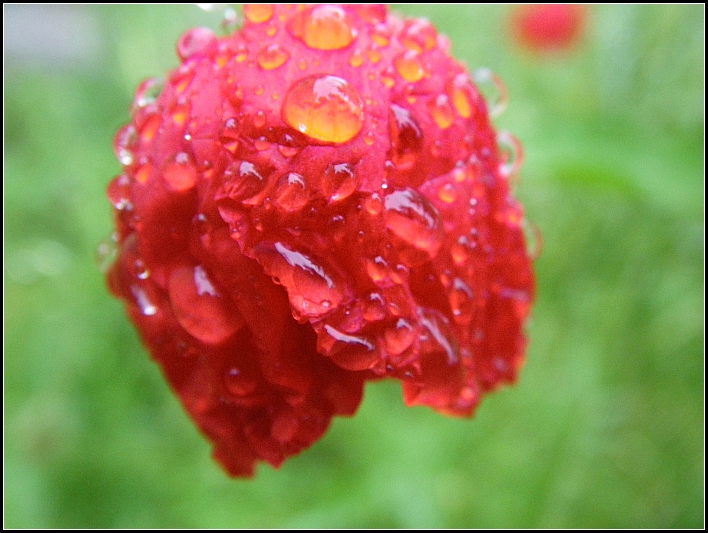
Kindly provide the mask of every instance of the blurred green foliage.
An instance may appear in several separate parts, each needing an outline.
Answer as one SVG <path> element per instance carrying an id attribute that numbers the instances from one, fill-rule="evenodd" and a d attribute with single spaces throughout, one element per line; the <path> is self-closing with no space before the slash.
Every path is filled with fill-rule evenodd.
<path id="1" fill-rule="evenodd" d="M 526 161 L 518 194 L 543 234 L 544 251 L 537 263 L 538 295 L 529 329 L 528 362 L 518 385 L 486 398 L 473 421 L 448 419 L 423 408 L 405 409 L 397 383 L 372 384 L 356 418 L 335 420 L 327 437 L 277 471 L 262 465 L 255 480 L 229 480 L 210 458 L 209 446 L 186 417 L 138 340 L 119 303 L 109 296 L 92 256 L 112 225 L 104 186 L 120 170 L 111 148 L 113 133 L 128 120 L 128 106 L 139 80 L 177 66 L 174 44 L 182 31 L 194 25 L 219 26 L 219 15 L 188 6 L 115 7 L 50 6 L 25 12 L 21 6 L 6 6 L 5 39 L 5 362 L 4 489 L 5 525 L 13 528 L 268 527 L 448 527 L 701 528 L 704 514 L 704 6 L 592 6 L 586 35 L 576 50 L 555 58 L 532 57 L 515 48 L 505 27 L 510 6 L 397 6 L 397 11 L 430 18 L 453 42 L 453 53 L 472 67 L 489 66 L 506 81 L 512 101 L 496 125 L 514 132 L 525 143 Z M 78 54 L 41 46 L 44 26 L 66 15 L 80 26 L 59 26 L 67 43 L 88 35 Z"/>

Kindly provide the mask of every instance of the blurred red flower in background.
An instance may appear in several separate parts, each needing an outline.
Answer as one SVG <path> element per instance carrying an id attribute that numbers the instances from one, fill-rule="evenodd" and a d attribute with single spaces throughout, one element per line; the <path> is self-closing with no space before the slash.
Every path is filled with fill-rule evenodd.
<path id="1" fill-rule="evenodd" d="M 215 447 L 215 457 L 232 476 L 251 476 L 258 459 L 276 466 L 322 437 L 334 415 L 353 415 L 361 400 L 364 382 L 387 377 L 401 380 L 407 405 L 426 405 L 448 415 L 470 416 L 484 393 L 515 379 L 523 361 L 526 341 L 522 330 L 534 295 L 534 279 L 522 228 L 524 211 L 510 193 L 508 154 L 500 148 L 483 98 L 463 66 L 448 54 L 448 43 L 427 20 L 401 20 L 381 6 L 278 6 L 246 5 L 244 28 L 222 39 L 202 27 L 185 32 L 176 47 L 182 63 L 165 81 L 147 80 L 137 90 L 130 123 L 118 132 L 114 147 L 124 170 L 108 186 L 108 196 L 114 207 L 118 258 L 107 273 L 111 291 L 125 302 L 129 315 L 187 411 Z"/>
<path id="2" fill-rule="evenodd" d="M 541 4 L 516 6 L 511 10 L 510 23 L 512 37 L 520 47 L 532 53 L 543 54 L 563 52 L 573 48 L 579 41 L 587 24 L 588 12 L 588 6 L 579 4 Z"/>

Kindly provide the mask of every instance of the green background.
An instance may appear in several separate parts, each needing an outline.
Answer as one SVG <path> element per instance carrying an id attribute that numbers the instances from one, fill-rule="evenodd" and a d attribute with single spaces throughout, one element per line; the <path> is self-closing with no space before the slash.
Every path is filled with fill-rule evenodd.
<path id="1" fill-rule="evenodd" d="M 398 383 L 387 382 L 368 385 L 363 405 L 355 418 L 335 420 L 326 437 L 277 471 L 263 464 L 254 480 L 229 480 L 210 457 L 210 448 L 178 405 L 116 300 L 109 296 L 94 260 L 96 246 L 111 230 L 111 214 L 104 187 L 120 170 L 111 147 L 113 134 L 127 119 L 133 91 L 141 80 L 177 66 L 174 44 L 182 31 L 197 24 L 217 28 L 220 16 L 191 7 L 5 6 L 5 346 L 4 504 L 7 527 L 576 527 L 702 527 L 704 512 L 704 6 L 593 6 L 581 46 L 565 55 L 545 58 L 524 54 L 511 42 L 506 26 L 511 7 L 443 6 L 399 6 L 397 11 L 430 18 L 452 41 L 454 54 L 474 68 L 489 66 L 505 80 L 511 96 L 507 112 L 495 122 L 522 139 L 527 157 L 517 192 L 544 238 L 543 253 L 537 262 L 538 296 L 529 325 L 528 361 L 518 384 L 487 397 L 473 420 L 448 419 L 425 408 L 404 408 Z"/>

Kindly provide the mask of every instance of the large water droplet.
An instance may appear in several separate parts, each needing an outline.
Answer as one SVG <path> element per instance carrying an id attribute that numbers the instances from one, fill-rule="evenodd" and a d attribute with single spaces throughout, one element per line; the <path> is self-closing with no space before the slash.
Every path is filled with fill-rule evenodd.
<path id="1" fill-rule="evenodd" d="M 138 139 L 136 129 L 132 124 L 128 124 L 118 131 L 114 139 L 114 151 L 119 162 L 124 166 L 130 166 L 134 161 L 134 149 L 136 148 Z"/>
<path id="2" fill-rule="evenodd" d="M 413 168 L 422 149 L 423 145 L 423 134 L 417 122 L 412 116 L 410 111 L 397 105 L 391 105 L 390 132 L 392 147 L 391 160 L 395 165 L 398 170 L 404 171 Z"/>
<path id="3" fill-rule="evenodd" d="M 400 42 L 408 49 L 418 52 L 422 52 L 433 49 L 437 43 L 437 32 L 434 26 L 426 19 L 419 19 L 408 22 L 399 37 Z"/>
<path id="4" fill-rule="evenodd" d="M 443 233 L 442 221 L 437 210 L 428 200 L 415 190 L 406 187 L 406 189 L 394 191 L 385 197 L 384 202 L 386 213 L 386 227 L 404 241 L 418 249 L 426 252 L 432 257 L 436 256 L 442 243 Z"/>
<path id="5" fill-rule="evenodd" d="M 464 118 L 468 118 L 471 116 L 473 108 L 473 90 L 468 77 L 466 74 L 460 73 L 455 76 L 452 80 L 449 87 L 450 96 L 454 107 L 460 116 Z"/>
<path id="6" fill-rule="evenodd" d="M 291 34 L 300 39 L 311 48 L 321 50 L 336 50 L 344 48 L 350 44 L 356 37 L 356 31 L 349 16 L 342 7 L 331 5 L 321 5 L 310 8 L 293 18 L 288 28 Z"/>
<path id="7" fill-rule="evenodd" d="M 134 115 L 137 110 L 144 108 L 150 104 L 154 103 L 161 92 L 165 83 L 162 79 L 153 77 L 145 80 L 139 86 L 136 91 L 131 110 Z"/>
<path id="8" fill-rule="evenodd" d="M 116 210 L 131 210 L 133 205 L 130 199 L 130 189 L 131 179 L 126 175 L 122 175 L 113 179 L 109 184 L 107 188 L 107 197 Z"/>
<path id="9" fill-rule="evenodd" d="M 100 242 L 97 248 L 95 257 L 97 266 L 102 273 L 107 273 L 113 265 L 118 255 L 118 235 L 114 232 Z"/>
<path id="10" fill-rule="evenodd" d="M 257 62 L 264 70 L 272 70 L 281 66 L 289 59 L 290 55 L 287 51 L 282 48 L 277 44 L 271 44 L 261 49 L 257 57 Z"/>
<path id="11" fill-rule="evenodd" d="M 497 141 L 500 152 L 500 165 L 499 169 L 501 174 L 509 178 L 516 176 L 521 168 L 524 158 L 523 147 L 520 141 L 509 132 L 503 131 L 497 134 Z"/>
<path id="12" fill-rule="evenodd" d="M 261 23 L 266 22 L 272 18 L 274 11 L 274 6 L 271 4 L 244 4 L 243 9 L 245 18 L 252 23 Z"/>
<path id="13" fill-rule="evenodd" d="M 325 325 L 324 328 L 327 334 L 318 339 L 318 351 L 322 351 L 326 355 L 332 358 L 335 363 L 346 370 L 357 371 L 369 369 L 375 362 L 378 358 L 378 354 L 374 348 L 374 344 L 366 337 L 347 334 L 329 325 Z"/>
<path id="14" fill-rule="evenodd" d="M 302 79 L 292 85 L 286 94 L 282 109 L 283 120 L 290 126 L 311 138 L 326 142 L 341 143 L 349 141 L 357 135 L 363 126 L 364 118 L 363 103 L 357 91 L 344 79 L 329 75 L 314 75 Z"/>
<path id="15" fill-rule="evenodd" d="M 325 172 L 323 183 L 323 190 L 330 202 L 335 202 L 340 201 L 350 196 L 358 187 L 359 181 L 351 167 L 348 163 L 342 163 L 329 165 Z"/>
<path id="16" fill-rule="evenodd" d="M 206 270 L 201 266 L 194 267 L 179 267 L 173 270 L 169 279 L 169 294 L 172 308 L 179 323 L 190 334 L 205 344 L 218 344 L 224 341 L 243 326 L 244 322 L 241 316 L 229 301 L 221 296 L 210 279 Z"/>
<path id="17" fill-rule="evenodd" d="M 455 117 L 447 95 L 442 94 L 433 99 L 431 99 L 428 104 L 428 108 L 431 116 L 441 129 L 445 129 L 452 125 Z"/>
<path id="18" fill-rule="evenodd" d="M 504 111 L 508 103 L 508 93 L 506 87 L 500 77 L 487 68 L 481 68 L 474 71 L 473 78 L 475 83 L 482 93 L 487 104 L 490 118 L 495 118 L 501 115 Z"/>
<path id="19" fill-rule="evenodd" d="M 459 278 L 454 278 L 453 285 L 449 295 L 449 301 L 453 316 L 453 320 L 457 323 L 462 325 L 466 325 L 472 322 L 473 302 L 473 292 L 465 282 Z"/>
<path id="20" fill-rule="evenodd" d="M 296 314 L 304 318 L 319 318 L 329 313 L 339 305 L 344 297 L 340 283 L 336 282 L 334 275 L 328 272 L 318 261 L 303 253 L 291 249 L 281 242 L 277 242 L 272 245 L 264 243 L 255 247 L 256 259 L 262 264 L 266 272 L 273 277 L 279 283 L 286 287 L 291 305 Z"/>
<path id="21" fill-rule="evenodd" d="M 399 74 L 408 82 L 415 82 L 420 80 L 427 74 L 418 52 L 412 50 L 408 50 L 394 58 L 394 65 Z"/>
<path id="22" fill-rule="evenodd" d="M 399 318 L 395 326 L 386 330 L 384 334 L 384 345 L 387 351 L 390 355 L 397 356 L 401 354 L 411 346 L 416 337 L 416 331 L 409 321 L 403 318 Z"/>
<path id="23" fill-rule="evenodd" d="M 286 211 L 291 212 L 297 211 L 303 208 L 307 203 L 309 199 L 309 194 L 303 176 L 296 173 L 289 173 L 279 178 L 273 198 L 275 205 Z"/>
<path id="24" fill-rule="evenodd" d="M 190 156 L 186 152 L 181 152 L 168 161 L 163 170 L 163 177 L 170 187 L 175 190 L 180 192 L 189 190 L 196 185 L 198 177 L 197 170 Z"/>
<path id="25" fill-rule="evenodd" d="M 214 49 L 217 43 L 217 38 L 210 29 L 202 27 L 197 27 L 189 30 L 182 34 L 177 43 L 177 53 L 181 60 L 184 61 L 194 56 L 201 54 L 207 54 Z"/>
<path id="26" fill-rule="evenodd" d="M 264 181 L 263 177 L 253 163 L 246 161 L 238 161 L 229 165 L 224 172 L 225 183 L 224 188 L 225 191 L 231 199 L 242 202 L 251 198 L 258 194 L 261 190 Z"/>
<path id="27" fill-rule="evenodd" d="M 254 378 L 246 374 L 244 371 L 237 367 L 231 367 L 226 373 L 224 377 L 224 383 L 227 389 L 230 393 L 238 398 L 246 397 L 254 393 L 257 388 L 258 383 Z"/>

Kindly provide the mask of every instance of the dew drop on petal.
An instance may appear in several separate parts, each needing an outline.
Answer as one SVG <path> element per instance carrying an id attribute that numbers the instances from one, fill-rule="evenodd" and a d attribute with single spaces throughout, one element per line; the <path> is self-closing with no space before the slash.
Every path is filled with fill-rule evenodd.
<path id="1" fill-rule="evenodd" d="M 245 374 L 242 370 L 237 367 L 231 367 L 226 373 L 224 377 L 224 385 L 229 393 L 238 398 L 249 396 L 256 391 L 258 383 L 254 378 Z"/>
<path id="2" fill-rule="evenodd" d="M 164 80 L 154 77 L 145 80 L 141 83 L 136 91 L 135 97 L 131 109 L 133 114 L 138 110 L 144 108 L 150 104 L 154 103 L 159 95 L 162 91 L 164 84 Z"/>
<path id="3" fill-rule="evenodd" d="M 364 62 L 365 60 L 364 56 L 360 50 L 355 50 L 349 60 L 349 64 L 353 67 L 357 68 L 361 66 Z"/>
<path id="4" fill-rule="evenodd" d="M 179 323 L 187 332 L 205 344 L 218 344 L 224 341 L 244 325 L 244 321 L 233 305 L 216 290 L 203 266 L 175 268 L 170 275 L 168 290 L 172 308 Z"/>
<path id="5" fill-rule="evenodd" d="M 119 130 L 114 139 L 114 151 L 119 162 L 124 166 L 130 166 L 134 161 L 134 150 L 137 145 L 137 132 L 135 128 L 132 124 L 128 124 Z"/>
<path id="6" fill-rule="evenodd" d="M 303 208 L 307 203 L 309 199 L 309 194 L 303 176 L 292 172 L 283 176 L 278 180 L 275 192 L 273 198 L 275 205 L 288 212 L 294 212 Z"/>
<path id="7" fill-rule="evenodd" d="M 215 46 L 217 42 L 216 36 L 210 29 L 202 27 L 197 27 L 189 30 L 182 34 L 177 43 L 177 53 L 181 60 L 184 61 L 196 55 L 209 53 Z"/>
<path id="8" fill-rule="evenodd" d="M 453 78 L 450 84 L 449 90 L 451 99 L 457 113 L 464 118 L 469 118 L 472 113 L 473 100 L 472 95 L 472 89 L 469 78 L 466 74 L 460 73 Z"/>
<path id="9" fill-rule="evenodd" d="M 433 25 L 426 19 L 419 19 L 408 22 L 399 37 L 400 42 L 411 51 L 422 52 L 433 49 L 437 43 L 437 31 Z"/>
<path id="10" fill-rule="evenodd" d="M 330 202 L 335 202 L 340 201 L 348 197 L 358 188 L 359 181 L 349 163 L 330 164 L 325 172 L 323 183 L 323 187 L 325 194 Z"/>
<path id="11" fill-rule="evenodd" d="M 356 31 L 349 16 L 342 7 L 331 5 L 321 5 L 310 8 L 293 18 L 288 27 L 291 34 L 300 39 L 311 48 L 319 50 L 338 50 L 346 47 L 356 38 Z"/>
<path id="12" fill-rule="evenodd" d="M 285 97 L 282 109 L 283 120 L 290 126 L 311 138 L 326 142 L 341 143 L 349 141 L 357 135 L 362 128 L 364 119 L 363 103 L 357 91 L 344 79 L 329 75 L 314 75 L 299 80 L 290 87 Z"/>
<path id="13" fill-rule="evenodd" d="M 453 320 L 457 323 L 462 325 L 466 325 L 472 322 L 473 302 L 473 292 L 465 282 L 459 278 L 455 278 L 452 285 L 452 288 L 449 294 L 449 301 L 453 316 Z"/>
<path id="14" fill-rule="evenodd" d="M 245 18 L 250 22 L 255 23 L 261 23 L 269 21 L 272 17 L 274 12 L 274 6 L 271 4 L 244 4 L 243 9 Z"/>
<path id="15" fill-rule="evenodd" d="M 415 190 L 407 188 L 402 190 L 393 191 L 384 198 L 387 228 L 404 241 L 418 249 L 427 252 L 431 257 L 435 257 L 442 244 L 443 231 L 441 218 L 437 210 L 428 200 Z"/>
<path id="16" fill-rule="evenodd" d="M 399 74 L 408 82 L 415 82 L 421 80 L 426 75 L 426 71 L 424 67 L 418 52 L 412 50 L 408 50 L 394 58 L 394 65 Z"/>
<path id="17" fill-rule="evenodd" d="M 226 120 L 222 126 L 221 130 L 220 139 L 221 145 L 233 154 L 236 152 L 239 146 L 239 128 L 238 119 L 232 117 Z"/>
<path id="18" fill-rule="evenodd" d="M 414 327 L 405 318 L 399 318 L 395 326 L 386 330 L 384 334 L 384 345 L 387 352 L 391 355 L 398 356 L 411 346 L 416 337 L 416 333 Z"/>
<path id="19" fill-rule="evenodd" d="M 177 191 L 186 191 L 192 188 L 196 185 L 198 177 L 197 170 L 190 156 L 186 152 L 181 152 L 169 160 L 163 169 L 163 178 L 171 188 Z"/>
<path id="20" fill-rule="evenodd" d="M 238 161 L 229 165 L 224 172 L 225 183 L 224 190 L 232 200 L 244 202 L 258 194 L 261 190 L 263 185 L 264 179 L 254 164 L 247 161 Z"/>
<path id="21" fill-rule="evenodd" d="M 107 273 L 113 265 L 118 255 L 118 234 L 114 232 L 102 240 L 97 247 L 95 257 L 97 266 L 102 273 Z"/>
<path id="22" fill-rule="evenodd" d="M 107 188 L 107 197 L 115 209 L 119 211 L 124 210 L 131 210 L 133 205 L 130 199 L 130 189 L 131 179 L 126 175 L 122 175 L 113 179 L 109 184 Z"/>
<path id="23" fill-rule="evenodd" d="M 524 160 L 523 147 L 521 143 L 515 136 L 508 132 L 503 131 L 498 133 L 497 138 L 497 142 L 499 146 L 500 154 L 500 173 L 507 177 L 513 177 L 517 175 L 520 170 Z"/>
<path id="24" fill-rule="evenodd" d="M 442 94 L 433 99 L 431 99 L 428 104 L 428 108 L 431 116 L 439 127 L 442 129 L 448 128 L 454 121 L 454 113 L 447 95 Z"/>
<path id="25" fill-rule="evenodd" d="M 415 164 L 423 146 L 423 134 L 417 122 L 412 116 L 409 110 L 394 104 L 391 106 L 390 129 L 392 148 L 391 160 L 399 171 L 410 170 Z"/>
<path id="26" fill-rule="evenodd" d="M 257 57 L 257 62 L 264 70 L 273 70 L 283 65 L 290 57 L 289 53 L 277 44 L 271 44 L 261 49 Z"/>
<path id="27" fill-rule="evenodd" d="M 146 291 L 140 285 L 131 285 L 130 290 L 135 300 L 135 302 L 145 316 L 154 316 L 158 311 L 157 307 L 150 299 Z"/>
<path id="28" fill-rule="evenodd" d="M 338 365 L 346 370 L 355 371 L 366 370 L 370 368 L 378 358 L 378 354 L 373 343 L 366 337 L 344 333 L 328 324 L 324 326 L 327 335 L 318 340 L 318 350 L 330 357 Z"/>
<path id="29" fill-rule="evenodd" d="M 482 93 L 487 104 L 490 117 L 495 118 L 501 115 L 504 111 L 508 103 L 508 93 L 506 87 L 500 77 L 487 68 L 481 68 L 474 71 L 473 78 L 475 83 Z"/>

